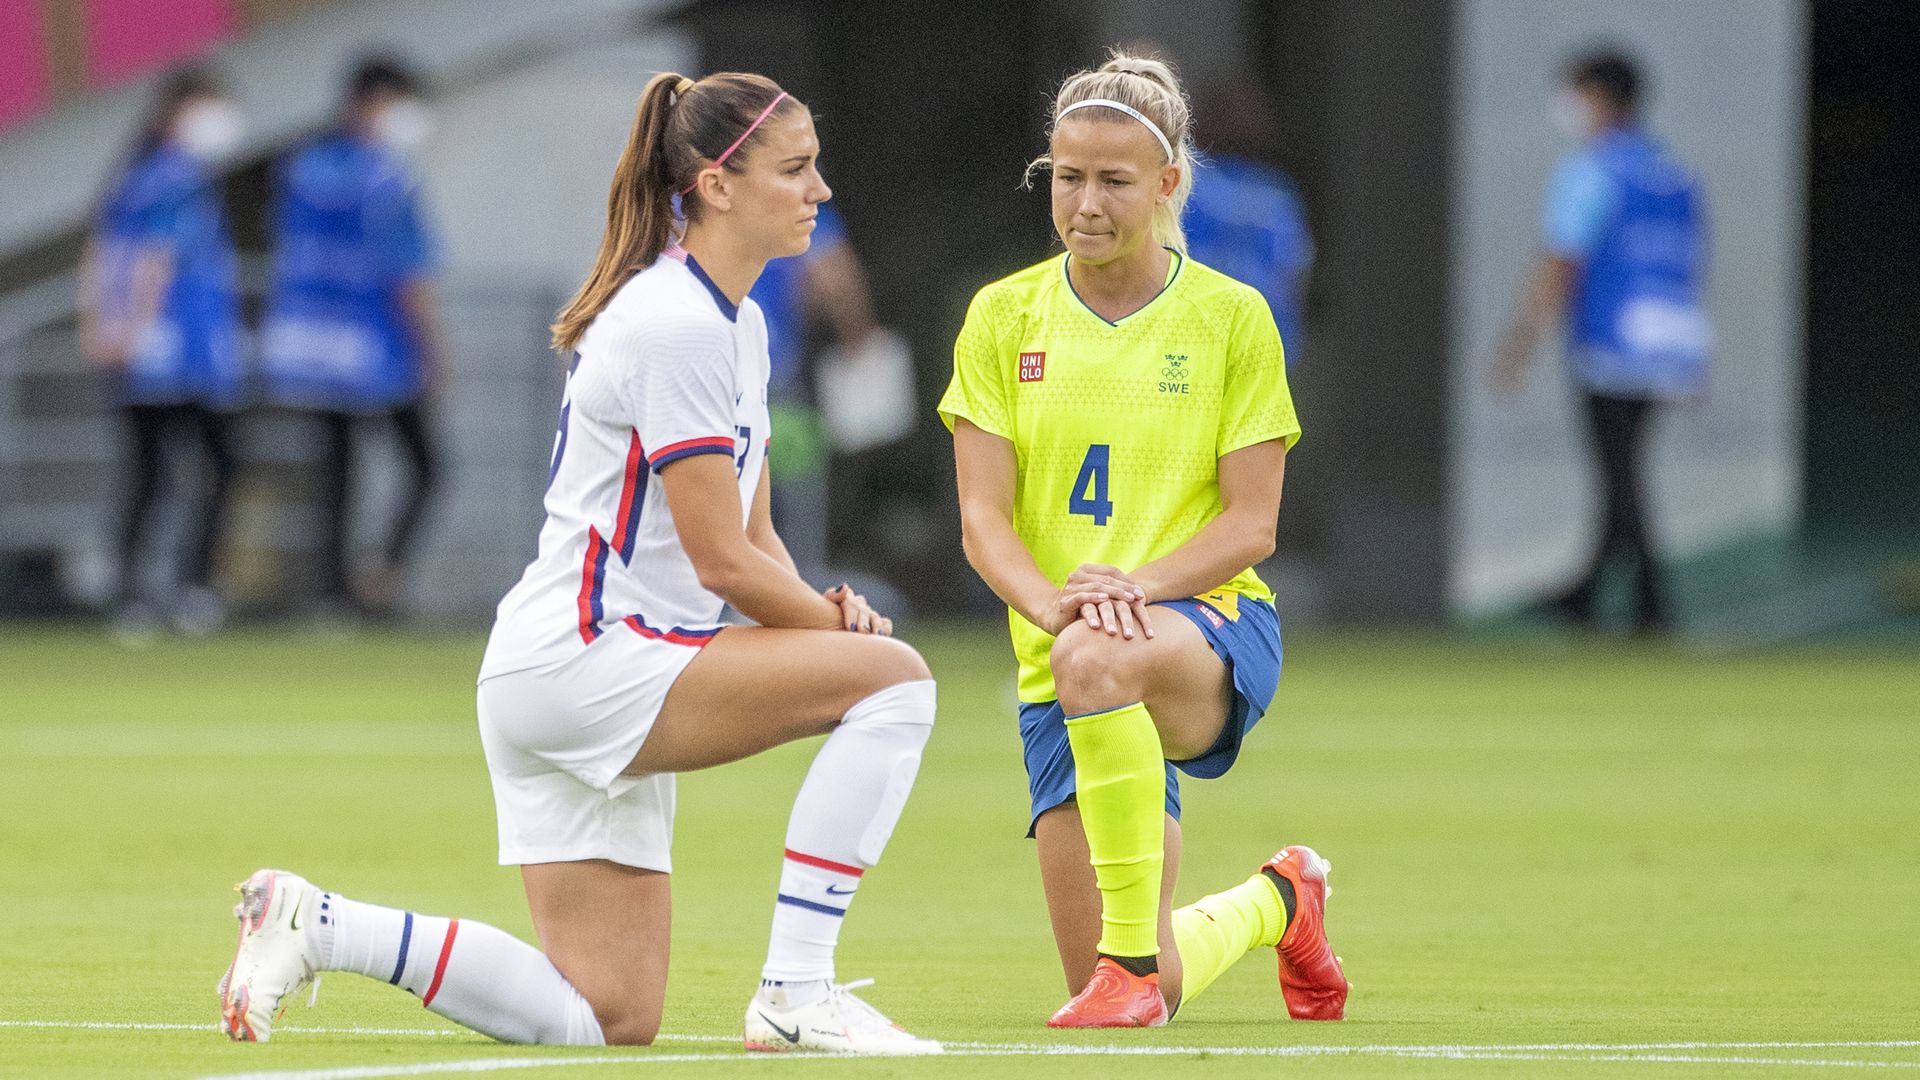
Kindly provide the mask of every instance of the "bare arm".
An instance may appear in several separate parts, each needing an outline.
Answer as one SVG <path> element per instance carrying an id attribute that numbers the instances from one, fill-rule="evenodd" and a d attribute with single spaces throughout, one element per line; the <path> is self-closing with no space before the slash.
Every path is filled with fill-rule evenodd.
<path id="1" fill-rule="evenodd" d="M 97 239 L 90 239 L 84 249 L 79 274 L 77 305 L 83 354 L 91 364 L 106 370 L 118 370 L 127 366 L 141 332 L 157 318 L 173 275 L 173 253 L 168 246 L 149 246 L 137 255 L 130 274 L 129 293 L 123 310 L 107 311 L 100 281 L 101 263 Z"/>
<path id="2" fill-rule="evenodd" d="M 812 590 L 791 568 L 753 543 L 741 523 L 737 482 L 730 455 L 703 454 L 674 461 L 659 473 L 682 547 L 690 555 L 701 585 L 756 622 L 769 627 L 836 629 L 842 627 L 840 606 Z"/>
<path id="3" fill-rule="evenodd" d="M 963 532 L 963 546 L 970 564 L 1001 600 L 1034 625 L 1055 635 L 1082 615 L 1083 607 L 1110 601 L 1131 602 L 1136 599 L 1119 584 L 1093 580 L 1068 588 L 1056 587 L 1042 572 L 1013 527 L 1013 512 L 1018 460 L 1012 443 L 961 418 L 954 423 L 955 455 Z"/>
<path id="4" fill-rule="evenodd" d="M 838 630 L 892 634 L 892 621 L 873 611 L 862 597 L 844 585 L 816 594 L 795 572 L 789 559 L 782 560 L 754 543 L 739 517 L 737 482 L 729 455 L 701 454 L 668 464 L 660 474 L 679 540 L 692 561 L 701 585 L 756 623 L 766 627 Z"/>
<path id="5" fill-rule="evenodd" d="M 1126 575 L 1144 590 L 1149 601 L 1194 596 L 1216 589 L 1242 571 L 1271 555 L 1275 547 L 1275 531 L 1282 492 L 1286 454 L 1285 441 L 1275 439 L 1232 451 L 1217 461 L 1222 512 L 1174 551 Z"/>
<path id="6" fill-rule="evenodd" d="M 1579 264 L 1563 256 L 1545 253 L 1537 262 L 1513 320 L 1501 341 L 1490 377 L 1493 388 L 1498 392 L 1511 392 L 1523 385 L 1541 340 L 1561 319 L 1579 272 Z"/>
<path id="7" fill-rule="evenodd" d="M 763 458 L 762 469 L 746 531 L 748 539 L 752 545 L 798 578 L 799 574 L 796 564 L 774 528 L 771 518 L 770 497 L 771 484 L 769 463 Z"/>
<path id="8" fill-rule="evenodd" d="M 409 279 L 401 285 L 400 296 L 402 309 L 413 340 L 419 345 L 422 368 L 423 385 L 430 394 L 442 387 L 449 367 L 438 289 L 432 279 L 423 276 Z"/>

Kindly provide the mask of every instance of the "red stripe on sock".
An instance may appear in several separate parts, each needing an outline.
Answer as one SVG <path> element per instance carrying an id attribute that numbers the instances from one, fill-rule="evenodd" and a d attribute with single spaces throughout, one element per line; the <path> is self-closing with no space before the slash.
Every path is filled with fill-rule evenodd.
<path id="1" fill-rule="evenodd" d="M 431 983 L 422 998 L 423 1007 L 430 1006 L 442 983 L 458 927 L 458 918 L 450 919 L 446 936 L 441 949 Z"/>
<path id="2" fill-rule="evenodd" d="M 786 849 L 785 856 L 789 860 L 857 878 L 863 875 L 865 869 L 832 861 Z"/>

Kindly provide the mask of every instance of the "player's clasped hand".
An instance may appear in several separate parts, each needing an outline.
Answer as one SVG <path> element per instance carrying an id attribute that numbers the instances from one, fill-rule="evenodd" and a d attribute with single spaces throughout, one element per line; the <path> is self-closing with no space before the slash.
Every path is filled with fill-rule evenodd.
<path id="1" fill-rule="evenodd" d="M 1153 637 L 1154 633 L 1147 612 L 1148 599 L 1144 589 L 1116 567 L 1099 564 L 1083 564 L 1071 572 L 1056 598 L 1045 630 L 1057 634 L 1076 621 L 1084 621 L 1093 629 L 1130 640 L 1138 636 Z"/>
<path id="2" fill-rule="evenodd" d="M 884 636 L 892 636 L 894 622 L 873 610 L 863 595 L 853 591 L 848 584 L 843 583 L 835 587 L 824 591 L 823 596 L 840 607 L 843 628 L 849 631 L 861 633 L 875 633 Z"/>

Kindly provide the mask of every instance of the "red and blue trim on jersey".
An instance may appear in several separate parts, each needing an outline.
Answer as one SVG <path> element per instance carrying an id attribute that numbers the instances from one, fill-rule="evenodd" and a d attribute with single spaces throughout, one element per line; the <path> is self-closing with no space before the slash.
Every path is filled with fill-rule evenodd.
<path id="1" fill-rule="evenodd" d="M 610 552 L 617 552 L 623 564 L 630 564 L 633 553 L 646 490 L 645 471 L 640 467 L 646 456 L 637 432 L 632 432 L 624 469 L 623 484 L 614 526 L 615 544 L 609 545 L 594 526 L 589 526 L 583 565 L 581 590 L 578 597 L 579 627 L 583 641 L 589 645 L 600 636 L 604 613 L 602 601 L 607 560 Z"/>
<path id="2" fill-rule="evenodd" d="M 649 625 L 640 614 L 632 614 L 621 620 L 631 629 L 645 638 L 698 648 L 708 644 L 723 628 L 692 629 L 676 626 L 668 630 L 660 630 Z"/>
<path id="3" fill-rule="evenodd" d="M 655 451 L 647 458 L 649 466 L 656 474 L 668 464 L 686 457 L 704 454 L 725 454 L 731 457 L 735 452 L 735 436 L 712 436 L 684 440 L 670 444 Z"/>

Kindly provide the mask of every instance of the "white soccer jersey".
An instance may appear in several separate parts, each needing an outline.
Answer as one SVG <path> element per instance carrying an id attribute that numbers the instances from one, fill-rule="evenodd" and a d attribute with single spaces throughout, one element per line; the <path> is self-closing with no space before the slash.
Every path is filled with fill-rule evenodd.
<path id="1" fill-rule="evenodd" d="M 767 332 L 763 314 L 752 300 L 736 308 L 690 255 L 676 246 L 626 282 L 587 329 L 579 344 L 560 412 L 537 556 L 499 605 L 480 679 L 571 658 L 607 633 L 634 633 L 653 640 L 698 647 L 716 633 L 724 601 L 701 585 L 678 537 L 662 485 L 652 476 L 672 462 L 696 454 L 727 454 L 735 466 L 743 525 L 750 513 L 769 440 Z"/>

